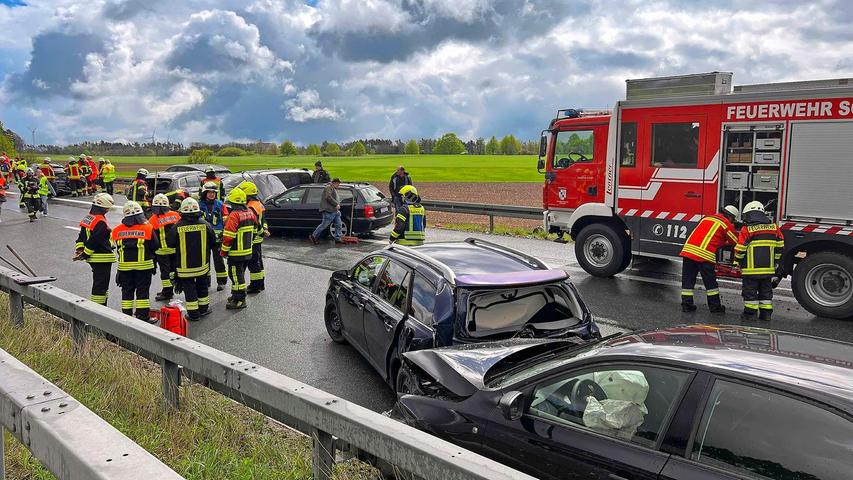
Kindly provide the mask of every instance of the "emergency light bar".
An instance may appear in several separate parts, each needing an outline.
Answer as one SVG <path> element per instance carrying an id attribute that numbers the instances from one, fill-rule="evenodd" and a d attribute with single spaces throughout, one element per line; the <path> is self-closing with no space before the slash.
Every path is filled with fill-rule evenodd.
<path id="1" fill-rule="evenodd" d="M 610 115 L 613 112 L 610 110 L 594 110 L 588 111 L 584 109 L 561 109 L 557 111 L 556 119 L 577 118 L 592 116 Z"/>

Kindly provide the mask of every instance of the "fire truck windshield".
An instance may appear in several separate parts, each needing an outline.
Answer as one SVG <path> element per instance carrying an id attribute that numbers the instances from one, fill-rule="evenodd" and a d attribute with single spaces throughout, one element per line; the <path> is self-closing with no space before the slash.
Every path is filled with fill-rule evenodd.
<path id="1" fill-rule="evenodd" d="M 558 131 L 555 141 L 552 169 L 564 169 L 575 163 L 588 162 L 592 162 L 593 157 L 594 134 L 593 130 L 576 130 L 572 131 Z"/>

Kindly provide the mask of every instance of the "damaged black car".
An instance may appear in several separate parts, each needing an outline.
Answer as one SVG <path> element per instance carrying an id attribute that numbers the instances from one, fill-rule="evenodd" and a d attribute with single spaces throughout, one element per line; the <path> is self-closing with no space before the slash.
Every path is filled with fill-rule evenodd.
<path id="1" fill-rule="evenodd" d="M 326 297 L 325 322 L 330 337 L 337 343 L 349 343 L 367 359 L 392 388 L 397 389 L 406 379 L 399 376 L 402 354 L 406 352 L 444 346 L 478 343 L 513 338 L 567 338 L 594 339 L 601 336 L 592 316 L 565 271 L 550 269 L 539 260 L 518 251 L 486 241 L 469 239 L 463 242 L 434 243 L 412 248 L 394 245 L 370 254 L 351 269 L 333 272 Z"/>

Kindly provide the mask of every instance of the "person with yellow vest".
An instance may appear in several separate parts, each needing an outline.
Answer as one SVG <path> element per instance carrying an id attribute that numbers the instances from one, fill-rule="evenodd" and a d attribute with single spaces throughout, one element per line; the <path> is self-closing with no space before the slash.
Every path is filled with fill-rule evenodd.
<path id="1" fill-rule="evenodd" d="M 720 314 L 725 313 L 725 308 L 722 304 L 715 269 L 717 250 L 723 247 L 735 245 L 737 239 L 733 222 L 737 219 L 739 212 L 736 207 L 729 205 L 720 213 L 707 216 L 701 219 L 687 239 L 679 255 L 683 258 L 682 269 L 682 279 L 681 304 L 683 312 L 694 312 L 697 308 L 694 302 L 694 289 L 696 282 L 697 274 L 701 275 L 706 291 L 707 300 L 710 312 Z"/>
<path id="2" fill-rule="evenodd" d="M 44 216 L 48 216 L 48 199 L 50 195 L 55 194 L 53 187 L 49 182 L 46 174 L 40 168 L 36 174 L 39 184 L 38 193 L 40 201 L 39 204 L 39 209 Z"/>
<path id="3" fill-rule="evenodd" d="M 88 196 L 92 193 L 92 189 L 90 183 L 90 179 L 92 172 L 90 164 L 87 162 L 87 158 L 85 154 L 81 154 L 78 160 L 78 167 L 80 172 L 81 180 L 81 185 L 82 191 L 84 196 Z"/>
<path id="4" fill-rule="evenodd" d="M 152 275 L 156 272 L 155 259 L 155 253 L 159 248 L 159 242 L 152 226 L 147 220 L 140 204 L 134 201 L 128 201 L 123 207 L 123 221 L 112 232 L 111 237 L 117 247 L 118 265 L 117 283 L 121 288 L 122 292 L 121 311 L 128 315 L 135 315 L 138 319 L 151 323 L 155 323 L 149 318 L 150 308 L 150 290 Z"/>
<path id="5" fill-rule="evenodd" d="M 181 218 L 168 233 L 166 238 L 168 246 L 176 250 L 175 259 L 176 280 L 184 294 L 189 320 L 196 320 L 209 313 L 209 288 L 210 280 L 209 275 L 210 267 L 209 260 L 216 245 L 216 237 L 212 226 L 204 220 L 198 202 L 192 198 L 188 198 L 183 201 L 179 210 Z"/>
<path id="6" fill-rule="evenodd" d="M 39 168 L 44 174 L 49 182 L 54 182 L 56 177 L 55 172 L 53 168 L 50 163 L 52 159 L 49 157 L 45 157 L 42 162 L 39 166 Z"/>
<path id="7" fill-rule="evenodd" d="M 421 200 L 416 189 L 413 185 L 405 185 L 400 190 L 403 201 L 400 207 L 397 211 L 395 222 L 395 226 L 390 235 L 390 243 L 395 243 L 406 246 L 414 246 L 421 245 L 425 242 L 426 213 L 424 208 L 420 203 Z"/>
<path id="8" fill-rule="evenodd" d="M 136 177 L 132 182 L 126 195 L 128 199 L 137 203 L 142 207 L 144 212 L 148 213 L 150 206 L 148 199 L 148 188 L 146 179 L 149 173 L 147 169 L 139 168 Z"/>
<path id="9" fill-rule="evenodd" d="M 107 194 L 101 193 L 94 197 L 89 214 L 79 223 L 80 229 L 75 246 L 75 261 L 84 261 L 88 263 L 92 271 L 93 280 L 91 289 L 90 300 L 106 307 L 112 265 L 116 260 L 113 244 L 111 240 L 111 230 L 105 217 L 114 204 L 113 198 Z"/>
<path id="10" fill-rule="evenodd" d="M 220 249 L 220 256 L 228 258 L 229 275 L 232 285 L 231 294 L 226 305 L 226 309 L 240 309 L 246 307 L 246 295 L 245 270 L 252 257 L 253 249 L 253 241 L 258 222 L 254 212 L 247 207 L 247 198 L 245 193 L 238 188 L 233 188 L 227 199 L 231 206 L 231 210 L 225 222 L 222 245 Z"/>
<path id="11" fill-rule="evenodd" d="M 155 300 L 160 301 L 170 300 L 174 294 L 174 269 L 175 249 L 167 245 L 166 238 L 168 233 L 181 218 L 178 213 L 170 209 L 169 201 L 164 194 L 156 194 L 152 201 L 152 214 L 149 220 L 159 241 L 159 247 L 155 253 L 160 275 L 162 290 L 155 295 Z"/>
<path id="12" fill-rule="evenodd" d="M 78 163 L 73 157 L 69 157 L 68 162 L 65 168 L 71 190 L 71 196 L 76 197 L 82 195 L 81 174 Z"/>
<path id="13" fill-rule="evenodd" d="M 112 162 L 108 159 L 105 159 L 104 164 L 102 170 L 101 168 L 102 179 L 106 192 L 111 195 L 113 194 L 114 188 L 113 190 L 114 185 L 113 184 L 116 179 L 116 173 L 115 166 L 110 163 Z"/>
<path id="14" fill-rule="evenodd" d="M 228 211 L 223 202 L 217 199 L 218 186 L 212 182 L 206 182 L 203 186 L 202 196 L 199 202 L 200 209 L 203 217 L 213 228 L 216 238 L 216 245 L 214 250 L 218 253 L 213 256 L 213 263 L 215 272 L 217 287 L 217 291 L 223 290 L 228 281 L 227 270 L 223 258 L 218 255 L 222 242 L 225 218 L 227 217 Z"/>
<path id="15" fill-rule="evenodd" d="M 265 218 L 265 208 L 262 202 L 257 197 L 259 192 L 257 187 L 253 182 L 245 181 L 236 187 L 247 194 L 247 207 L 256 215 L 257 223 L 254 234 L 253 243 L 253 252 L 248 267 L 250 274 L 250 282 L 247 289 L 248 294 L 259 293 L 265 289 L 265 274 L 263 261 L 262 248 L 263 242 L 265 238 L 271 236 Z"/>
<path id="16" fill-rule="evenodd" d="M 772 314 L 773 282 L 784 248 L 784 237 L 778 225 L 766 214 L 764 205 L 758 201 L 751 201 L 743 207 L 743 222 L 734 251 L 736 263 L 740 265 L 742 274 L 742 294 L 744 305 L 742 320 L 752 320 L 758 315 L 759 320 L 770 321 Z"/>

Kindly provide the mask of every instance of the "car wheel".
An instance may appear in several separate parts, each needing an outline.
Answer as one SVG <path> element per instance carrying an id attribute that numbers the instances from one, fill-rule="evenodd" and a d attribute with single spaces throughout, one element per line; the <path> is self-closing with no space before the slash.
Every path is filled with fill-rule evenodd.
<path id="1" fill-rule="evenodd" d="M 342 221 L 341 230 L 341 235 L 343 236 L 347 236 L 348 234 L 348 224 L 344 221 Z M 335 229 L 333 224 L 329 226 L 329 234 L 333 239 L 334 237 L 334 233 Z"/>
<path id="2" fill-rule="evenodd" d="M 330 299 L 327 303 L 324 312 L 325 326 L 330 337 L 335 343 L 344 344 L 347 342 L 342 333 L 342 324 L 339 313 L 334 301 Z"/>
<path id="3" fill-rule="evenodd" d="M 582 229 L 575 242 L 575 251 L 578 262 L 584 270 L 594 276 L 603 277 L 610 277 L 623 270 L 628 266 L 624 263 L 625 253 L 625 239 L 614 228 L 606 224 L 592 224 Z"/>
<path id="4" fill-rule="evenodd" d="M 423 393 L 417 380 L 414 374 L 408 366 L 402 365 L 398 370 L 395 383 L 395 390 L 397 394 L 402 395 L 410 394 L 417 395 L 422 395 Z"/>
<path id="5" fill-rule="evenodd" d="M 792 288 L 794 295 L 798 301 L 806 310 L 815 315 L 828 318 L 847 319 L 853 317 L 853 258 L 843 254 L 834 252 L 820 252 L 807 255 L 794 269 L 792 281 Z"/>

